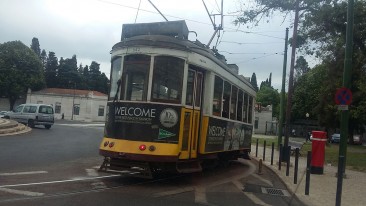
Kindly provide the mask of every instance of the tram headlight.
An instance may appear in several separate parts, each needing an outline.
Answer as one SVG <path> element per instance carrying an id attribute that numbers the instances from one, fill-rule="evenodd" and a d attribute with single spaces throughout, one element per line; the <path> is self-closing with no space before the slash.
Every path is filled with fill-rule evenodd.
<path id="1" fill-rule="evenodd" d="M 139 149 L 142 151 L 146 150 L 146 145 L 143 144 L 139 146 Z"/>
<path id="2" fill-rule="evenodd" d="M 114 142 L 110 142 L 109 145 L 110 149 L 111 148 L 114 146 Z"/>
<path id="3" fill-rule="evenodd" d="M 106 141 L 105 143 L 104 141 L 104 147 L 108 146 L 109 142 L 110 141 Z"/>

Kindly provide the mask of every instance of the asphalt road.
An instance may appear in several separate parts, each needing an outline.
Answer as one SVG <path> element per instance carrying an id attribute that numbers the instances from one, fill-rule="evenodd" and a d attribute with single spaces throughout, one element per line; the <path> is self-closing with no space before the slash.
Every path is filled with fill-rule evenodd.
<path id="1" fill-rule="evenodd" d="M 0 137 L 0 205 L 26 205 L 30 206 L 37 205 L 147 205 L 265 205 L 302 205 L 297 199 L 286 193 L 286 189 L 283 183 L 270 170 L 264 169 L 261 175 L 256 174 L 256 162 L 244 160 L 235 161 L 228 167 L 222 167 L 200 173 L 186 175 L 166 176 L 152 180 L 148 180 L 98 172 L 98 167 L 101 163 L 103 158 L 98 155 L 98 149 L 103 133 L 103 127 L 95 125 L 61 124 L 56 124 L 49 130 L 39 127 L 26 134 L 4 137 Z M 266 193 L 273 190 L 280 194 Z"/>

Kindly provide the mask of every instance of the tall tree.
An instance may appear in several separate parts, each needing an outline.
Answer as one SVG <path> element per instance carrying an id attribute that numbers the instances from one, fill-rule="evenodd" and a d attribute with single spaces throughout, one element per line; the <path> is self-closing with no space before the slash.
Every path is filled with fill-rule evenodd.
<path id="1" fill-rule="evenodd" d="M 295 72 L 294 76 L 295 82 L 299 79 L 298 78 L 302 76 L 307 73 L 310 69 L 310 68 L 305 58 L 303 57 L 305 56 L 299 56 L 296 61 L 296 63 L 294 67 Z"/>
<path id="2" fill-rule="evenodd" d="M 46 64 L 45 69 L 45 75 L 46 83 L 48 88 L 53 88 L 58 86 L 59 85 L 58 82 L 57 74 L 58 68 L 58 60 L 55 54 L 55 53 L 50 51 L 48 55 Z"/>
<path id="3" fill-rule="evenodd" d="M 41 53 L 41 58 L 40 56 L 41 60 L 41 61 L 44 67 L 46 67 L 47 59 L 47 54 L 45 50 L 43 49 Z"/>
<path id="4" fill-rule="evenodd" d="M 12 110 L 14 106 L 15 102 L 20 96 L 24 96 L 29 88 L 33 90 L 37 90 L 41 89 L 45 87 L 45 83 L 42 64 L 38 56 L 28 47 L 19 41 L 10 41 L 0 45 L 0 93 L 3 95 L 8 97 L 10 105 L 10 109 Z"/>
<path id="5" fill-rule="evenodd" d="M 251 78 L 250 81 L 251 85 L 253 86 L 256 91 L 258 91 L 258 87 L 256 75 L 257 74 L 253 73 Z"/>
<path id="6" fill-rule="evenodd" d="M 274 88 L 267 86 L 269 85 L 264 84 L 260 89 L 257 94 L 257 96 L 256 101 L 260 103 L 261 103 L 262 106 L 265 106 L 272 105 L 273 111 L 273 115 L 274 117 L 278 117 L 279 111 L 276 110 L 280 102 L 280 96 L 277 90 L 273 89 Z"/>
<path id="7" fill-rule="evenodd" d="M 35 52 L 38 57 L 41 58 L 41 52 L 40 45 L 38 39 L 39 38 L 33 37 L 31 45 L 31 49 Z"/>
<path id="8" fill-rule="evenodd" d="M 81 86 L 80 83 L 80 77 L 78 73 L 78 71 L 76 55 L 73 55 L 71 59 L 68 58 L 66 59 L 61 58 L 57 74 L 58 82 L 58 87 L 63 88 L 78 88 Z"/>

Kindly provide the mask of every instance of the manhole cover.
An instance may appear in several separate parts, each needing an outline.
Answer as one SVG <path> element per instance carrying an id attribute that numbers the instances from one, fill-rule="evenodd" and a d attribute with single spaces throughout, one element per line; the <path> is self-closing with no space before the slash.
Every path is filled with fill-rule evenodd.
<path id="1" fill-rule="evenodd" d="M 262 193 L 271 195 L 280 196 L 290 196 L 287 190 L 278 189 L 274 188 L 266 188 L 262 187 Z"/>

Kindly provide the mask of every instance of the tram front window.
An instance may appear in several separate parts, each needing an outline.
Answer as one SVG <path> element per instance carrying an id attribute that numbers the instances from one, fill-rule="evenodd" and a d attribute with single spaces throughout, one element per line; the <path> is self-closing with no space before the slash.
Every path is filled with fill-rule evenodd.
<path id="1" fill-rule="evenodd" d="M 117 83 L 121 76 L 121 57 L 117 57 L 112 61 L 111 78 L 111 86 L 110 90 L 109 99 L 113 99 L 115 96 L 117 91 L 118 83 Z"/>
<path id="2" fill-rule="evenodd" d="M 177 104 L 181 103 L 183 75 L 184 65 L 184 60 L 175 57 L 163 56 L 157 56 L 154 60 L 153 84 L 152 89 L 152 100 L 156 102 L 177 103 Z"/>
<path id="3" fill-rule="evenodd" d="M 147 86 L 148 78 L 150 63 L 150 56 L 142 55 L 130 55 L 125 57 L 124 64 L 123 74 L 122 79 L 122 93 L 121 98 L 122 100 L 139 101 L 146 101 L 147 97 Z"/>

